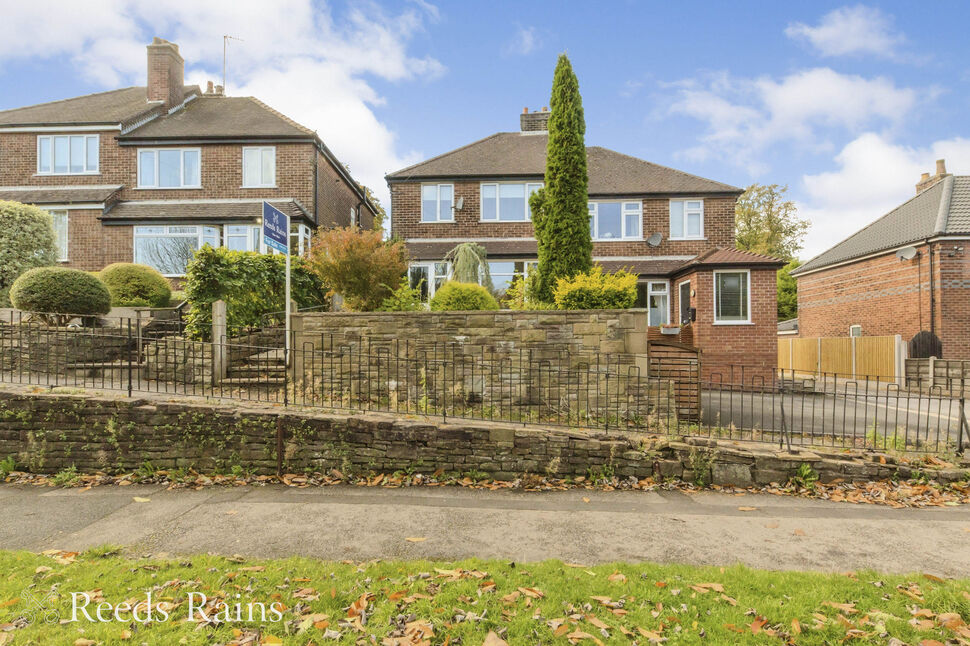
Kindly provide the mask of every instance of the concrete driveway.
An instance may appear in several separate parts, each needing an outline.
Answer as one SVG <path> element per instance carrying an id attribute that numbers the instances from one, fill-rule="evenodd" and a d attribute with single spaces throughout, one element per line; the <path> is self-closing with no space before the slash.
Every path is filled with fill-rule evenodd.
<path id="1" fill-rule="evenodd" d="M 870 568 L 890 572 L 928 572 L 949 576 L 970 576 L 970 507 L 929 510 L 887 508 L 764 495 L 735 496 L 721 493 L 564 491 L 539 493 L 424 487 L 388 489 L 341 486 L 301 489 L 278 486 L 166 491 L 160 486 L 103 486 L 86 491 L 0 484 L 0 506 L 5 511 L 0 531 L 0 548 L 39 551 L 46 549 L 79 550 L 105 544 L 123 545 L 129 554 L 187 554 L 205 552 L 262 557 L 302 555 L 328 559 L 458 559 L 475 557 L 530 561 L 555 558 L 569 562 L 648 561 L 719 565 L 742 563 L 757 568 L 843 571 Z M 420 542 L 407 542 L 408 536 L 428 539 Z M 150 502 L 134 502 L 135 497 L 150 498 Z"/>

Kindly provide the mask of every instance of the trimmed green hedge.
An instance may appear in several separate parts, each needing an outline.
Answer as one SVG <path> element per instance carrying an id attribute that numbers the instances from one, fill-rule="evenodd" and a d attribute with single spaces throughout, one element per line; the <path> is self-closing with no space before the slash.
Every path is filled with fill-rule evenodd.
<path id="1" fill-rule="evenodd" d="M 47 314 L 56 314 L 61 316 L 48 316 L 48 321 L 54 323 L 63 323 L 71 318 L 62 315 L 90 315 L 107 314 L 111 308 L 111 296 L 107 288 L 96 276 L 84 271 L 59 267 L 41 267 L 27 271 L 14 282 L 10 291 L 10 298 L 14 306 L 23 311 Z"/>
<path id="2" fill-rule="evenodd" d="M 449 281 L 437 290 L 430 303 L 430 310 L 435 311 L 460 311 L 483 310 L 498 310 L 499 306 L 497 301 L 485 287 L 472 283 L 462 283 L 455 281 Z"/>
<path id="3" fill-rule="evenodd" d="M 110 292 L 112 306 L 142 307 L 168 307 L 172 291 L 168 280 L 153 268 L 145 265 L 130 263 L 114 263 L 104 268 L 98 275 Z"/>

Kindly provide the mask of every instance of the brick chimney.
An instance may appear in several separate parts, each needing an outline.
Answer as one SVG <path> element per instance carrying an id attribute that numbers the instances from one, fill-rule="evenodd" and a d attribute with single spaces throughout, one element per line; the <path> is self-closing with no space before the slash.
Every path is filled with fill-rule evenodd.
<path id="1" fill-rule="evenodd" d="M 540 110 L 531 113 L 526 106 L 520 116 L 520 128 L 521 132 L 546 132 L 548 129 L 548 121 L 551 114 L 548 107 L 544 107 Z"/>
<path id="2" fill-rule="evenodd" d="M 916 185 L 916 194 L 918 195 L 931 187 L 948 175 L 946 171 L 944 158 L 936 161 L 936 173 L 931 177 L 929 173 L 923 172 L 919 181 Z"/>
<path id="3" fill-rule="evenodd" d="M 184 80 L 184 61 L 179 53 L 177 45 L 155 36 L 151 44 L 147 46 L 147 99 L 151 102 L 162 102 L 165 107 L 170 108 L 181 104 L 184 98 L 183 90 Z"/>

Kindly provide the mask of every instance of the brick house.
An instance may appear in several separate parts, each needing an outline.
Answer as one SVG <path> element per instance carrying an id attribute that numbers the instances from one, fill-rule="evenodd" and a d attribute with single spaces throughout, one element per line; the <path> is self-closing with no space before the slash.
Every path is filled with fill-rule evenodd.
<path id="1" fill-rule="evenodd" d="M 53 213 L 62 265 L 93 271 L 113 262 L 138 262 L 154 266 L 167 276 L 179 277 L 193 251 L 205 243 L 243 250 L 266 250 L 260 236 L 262 201 L 268 201 L 291 217 L 293 247 L 302 252 L 314 228 L 353 225 L 373 227 L 375 211 L 360 187 L 315 133 L 252 97 L 228 97 L 210 82 L 206 91 L 183 83 L 184 62 L 175 44 L 157 38 L 147 47 L 148 87 L 130 87 L 0 112 L 0 199 L 34 204 Z"/>
<path id="2" fill-rule="evenodd" d="M 738 363 L 772 370 L 776 363 L 776 273 L 781 261 L 735 249 L 735 205 L 741 189 L 602 148 L 588 146 L 589 206 L 594 261 L 610 271 L 624 268 L 638 274 L 638 307 L 647 308 L 651 326 L 691 322 L 694 343 L 702 349 L 707 367 Z M 447 278 L 451 269 L 444 256 L 460 242 L 473 241 L 487 249 L 494 286 L 499 293 L 537 261 L 537 249 L 526 196 L 543 186 L 549 111 L 525 111 L 520 116 L 519 132 L 501 132 L 385 176 L 391 192 L 392 234 L 404 240 L 411 255 L 410 277 L 413 285 L 422 284 L 428 298 Z"/>
<path id="3" fill-rule="evenodd" d="M 966 250 L 970 235 L 970 176 L 955 176 L 946 172 L 944 160 L 938 160 L 935 174 L 924 173 L 917 184 L 915 196 L 846 239 L 808 261 L 792 273 L 798 284 L 798 335 L 804 337 L 847 336 L 851 333 L 858 335 L 900 335 L 907 341 L 923 330 L 936 335 L 942 343 L 944 358 L 970 359 L 970 254 Z"/>

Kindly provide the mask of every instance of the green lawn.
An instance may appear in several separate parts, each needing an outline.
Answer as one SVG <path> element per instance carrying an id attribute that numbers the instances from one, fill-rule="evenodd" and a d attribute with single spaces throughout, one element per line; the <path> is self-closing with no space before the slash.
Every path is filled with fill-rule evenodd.
<path id="1" fill-rule="evenodd" d="M 130 560 L 100 549 L 78 555 L 0 552 L 0 645 L 13 644 L 308 644 L 447 644 L 451 645 L 512 644 L 646 644 L 663 640 L 670 644 L 774 644 L 887 643 L 891 635 L 909 644 L 970 643 L 970 631 L 962 618 L 970 618 L 970 580 L 942 580 L 930 575 L 887 576 L 871 572 L 823 574 L 758 571 L 740 567 L 727 568 L 618 564 L 587 566 L 553 561 L 517 564 L 499 561 L 334 563 L 300 558 L 264 561 L 210 557 Z M 59 610 L 61 623 L 45 623 L 42 612 L 22 628 L 30 598 L 44 598 L 55 587 L 60 597 L 47 604 Z M 109 606 L 102 606 L 106 624 L 87 620 L 81 612 L 73 623 L 71 592 L 88 592 L 91 602 L 85 608 L 93 620 L 99 602 L 117 609 L 122 621 L 113 620 Z M 155 623 L 134 622 L 122 602 L 143 603 L 150 591 Z M 232 605 L 232 619 L 237 619 L 235 604 L 242 604 L 241 621 L 204 625 L 198 607 L 209 621 L 219 617 L 222 600 Z M 249 603 L 262 602 L 267 617 L 261 622 L 257 605 L 253 621 L 247 621 Z M 197 621 L 187 622 L 191 593 Z M 146 602 L 135 609 L 144 620 Z M 162 610 L 171 618 L 161 622 Z"/>

